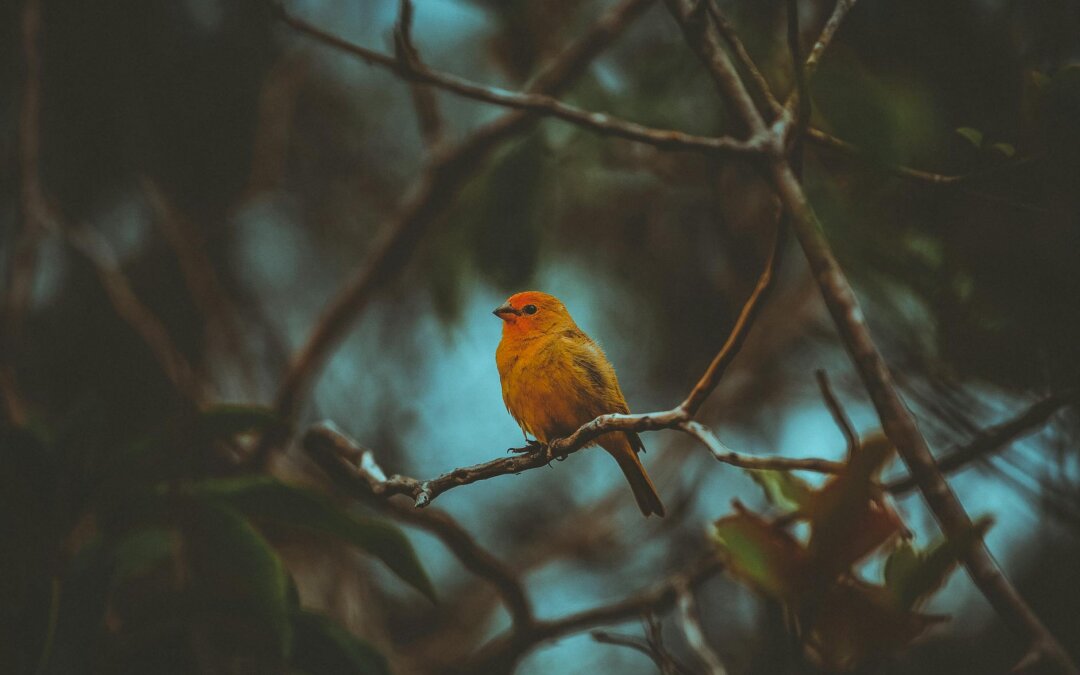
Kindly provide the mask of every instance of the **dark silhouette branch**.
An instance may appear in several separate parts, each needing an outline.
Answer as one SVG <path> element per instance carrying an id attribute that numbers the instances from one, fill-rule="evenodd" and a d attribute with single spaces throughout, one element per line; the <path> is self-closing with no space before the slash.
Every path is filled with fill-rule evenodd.
<path id="1" fill-rule="evenodd" d="M 860 445 L 859 438 L 851 422 L 832 389 L 826 371 L 818 369 L 815 374 L 822 397 L 836 424 L 845 438 L 848 457 L 851 457 Z"/>

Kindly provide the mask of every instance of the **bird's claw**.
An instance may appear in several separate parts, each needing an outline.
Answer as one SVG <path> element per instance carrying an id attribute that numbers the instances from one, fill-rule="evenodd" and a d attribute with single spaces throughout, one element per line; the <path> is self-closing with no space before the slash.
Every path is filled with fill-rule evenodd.
<path id="1" fill-rule="evenodd" d="M 537 440 L 526 439 L 527 445 L 519 448 L 512 447 L 507 449 L 507 453 L 513 453 L 520 454 L 534 451 L 545 445 Z"/>

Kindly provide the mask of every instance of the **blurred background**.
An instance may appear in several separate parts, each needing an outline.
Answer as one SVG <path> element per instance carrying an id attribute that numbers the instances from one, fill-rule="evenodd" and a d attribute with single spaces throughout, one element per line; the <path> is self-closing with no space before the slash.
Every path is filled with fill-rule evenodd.
<path id="1" fill-rule="evenodd" d="M 191 433 L 194 400 L 269 407 L 289 360 L 417 185 L 431 154 L 408 83 L 291 29 L 262 0 L 7 0 L 0 11 L 0 230 L 4 275 L 3 590 L 3 672 L 257 672 L 265 635 L 208 607 L 182 612 L 192 571 L 179 562 L 194 544 L 169 530 L 138 569 L 117 577 L 131 523 L 154 518 L 145 494 L 192 481 L 250 473 L 243 438 L 222 444 Z M 814 126 L 860 146 L 859 155 L 806 144 L 804 185 L 922 429 L 938 453 L 963 444 L 988 426 L 1014 418 L 1042 397 L 1080 386 L 1080 7 L 1070 2 L 862 0 L 851 12 L 811 84 Z M 534 288 L 560 296 L 582 328 L 605 347 L 633 411 L 667 410 L 684 397 L 722 344 L 759 273 L 773 237 L 778 208 L 761 178 L 744 162 L 663 151 L 545 119 L 472 161 L 303 397 L 296 429 L 327 418 L 373 452 L 385 470 L 424 478 L 498 457 L 522 438 L 503 406 L 494 358 L 501 327 L 490 311 L 513 292 Z M 766 509 L 759 487 L 682 434 L 646 433 L 646 463 L 668 507 L 668 518 L 643 520 L 610 457 L 588 450 L 545 468 L 458 488 L 437 499 L 477 540 L 523 576 L 539 617 L 552 618 L 624 597 L 683 567 L 708 546 L 708 526 L 737 500 Z M 819 394 L 814 372 L 824 368 L 860 433 L 879 426 L 794 242 L 788 242 L 778 284 L 741 353 L 700 416 L 738 452 L 841 459 L 846 446 Z M 271 528 L 265 532 L 292 577 L 299 604 L 326 616 L 382 654 L 395 672 L 437 672 L 509 626 L 496 595 L 430 535 L 402 525 L 441 600 L 434 606 L 370 557 L 331 539 Z M 962 466 L 951 481 L 970 514 L 994 516 L 987 545 L 1034 609 L 1075 657 L 1080 657 L 1080 428 L 1076 404 L 1067 402 L 1020 440 Z M 427 65 L 481 82 L 521 91 L 540 68 L 614 3 L 597 0 L 416 0 L 413 39 Z M 665 6 L 653 5 L 582 71 L 563 100 L 644 124 L 712 136 L 737 130 Z M 953 617 L 884 665 L 884 673 L 1005 672 L 1023 651 L 961 570 L 928 607 Z M 787 639 L 780 611 L 737 582 L 720 575 L 698 593 L 706 633 L 731 673 L 778 673 Z M 784 2 L 720 2 L 781 100 L 791 88 Z M 351 41 L 392 54 L 396 1 L 296 0 L 288 11 Z M 520 673 L 656 672 L 646 656 L 581 635 L 542 645 L 520 662 Z M 435 91 L 441 147 L 451 147 L 507 111 Z M 327 488 L 294 439 L 273 456 L 266 470 L 286 481 Z M 898 499 L 897 508 L 920 543 L 936 537 L 936 526 L 917 492 Z M 804 48 L 812 44 L 833 3 L 799 2 Z M 191 624 L 219 621 L 228 646 L 206 645 Z M 897 164 L 962 179 L 945 181 L 897 175 Z M 692 661 L 674 623 L 664 621 L 672 652 Z M 161 345 L 170 343 L 182 359 L 163 363 Z M 640 635 L 636 620 L 617 629 Z"/>

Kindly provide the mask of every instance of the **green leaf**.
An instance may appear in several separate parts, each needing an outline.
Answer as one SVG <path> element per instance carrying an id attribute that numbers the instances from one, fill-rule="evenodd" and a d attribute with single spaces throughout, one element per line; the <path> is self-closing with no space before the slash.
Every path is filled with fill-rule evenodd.
<path id="1" fill-rule="evenodd" d="M 1015 149 L 1013 145 L 1002 142 L 998 142 L 991 145 L 990 149 L 999 153 L 1007 158 L 1012 158 L 1015 154 Z"/>
<path id="2" fill-rule="evenodd" d="M 926 550 L 919 551 L 908 545 L 908 551 L 904 551 L 903 547 L 896 549 L 886 562 L 885 571 L 885 584 L 892 592 L 898 607 L 910 609 L 927 598 L 942 586 L 962 555 L 983 536 L 992 524 L 992 519 L 982 517 L 970 528 L 958 536 L 950 539 L 940 538 Z"/>
<path id="3" fill-rule="evenodd" d="M 984 135 L 981 131 L 970 127 L 961 127 L 956 129 L 956 133 L 957 133 L 971 143 L 973 147 L 978 149 L 982 147 Z"/>
<path id="4" fill-rule="evenodd" d="M 390 671 L 384 657 L 369 644 L 353 635 L 328 617 L 306 611 L 299 611 L 294 616 L 293 621 L 295 637 L 292 665 L 306 672 L 321 675 L 388 675 Z"/>
<path id="5" fill-rule="evenodd" d="M 407 538 L 397 527 L 380 520 L 358 517 L 341 510 L 320 494 L 304 488 L 288 485 L 270 477 L 250 476 L 239 478 L 206 480 L 193 487 L 196 493 L 221 500 L 255 520 L 276 523 L 336 537 L 359 548 L 384 562 L 395 574 L 434 602 L 436 595 L 433 587 Z"/>
<path id="6" fill-rule="evenodd" d="M 229 438 L 236 435 L 266 429 L 276 422 L 277 418 L 271 408 L 263 406 L 221 404 L 210 408 L 201 413 L 198 423 L 199 431 L 203 437 L 211 439 L 220 439 Z"/>
<path id="7" fill-rule="evenodd" d="M 272 633 L 277 643 L 277 658 L 285 658 L 290 652 L 292 636 L 292 623 L 290 617 L 289 578 L 282 562 L 271 545 L 240 512 L 214 499 L 198 499 L 194 505 L 193 519 L 189 522 L 185 546 L 189 551 L 196 582 L 207 600 L 233 612 L 251 613 Z"/>
<path id="8" fill-rule="evenodd" d="M 715 522 L 713 536 L 729 573 L 762 592 L 775 598 L 787 601 L 794 600 L 813 584 L 807 566 L 807 552 L 789 533 L 747 510 L 735 502 L 736 513 L 725 517 Z"/>
<path id="9" fill-rule="evenodd" d="M 786 511 L 794 511 L 801 510 L 806 504 L 812 492 L 809 483 L 795 476 L 790 471 L 746 469 L 746 473 L 761 487 L 768 502 L 773 505 Z"/>
<path id="10" fill-rule="evenodd" d="M 112 580 L 113 588 L 117 587 L 130 578 L 141 575 L 173 557 L 173 533 L 169 530 L 161 528 L 145 528 L 134 532 L 120 541 L 115 548 L 113 553 L 115 564 Z"/>

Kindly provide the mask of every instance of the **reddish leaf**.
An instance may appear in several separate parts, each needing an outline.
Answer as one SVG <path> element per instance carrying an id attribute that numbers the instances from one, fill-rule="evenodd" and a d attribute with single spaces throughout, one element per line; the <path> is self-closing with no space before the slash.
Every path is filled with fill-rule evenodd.
<path id="1" fill-rule="evenodd" d="M 886 656 L 904 648 L 931 625 L 944 621 L 947 617 L 916 613 L 897 607 L 890 592 L 883 587 L 846 580 L 829 591 L 822 600 L 814 617 L 813 625 L 807 633 L 805 643 L 808 654 L 822 669 L 833 671 L 848 671 L 868 661 Z"/>
<path id="2" fill-rule="evenodd" d="M 898 515 L 884 500 L 874 481 L 895 450 L 884 436 L 876 435 L 866 440 L 850 459 L 842 472 L 830 479 L 822 489 L 812 494 L 806 505 L 806 513 L 811 525 L 810 551 L 819 572 L 826 578 L 847 570 L 853 564 L 875 550 L 905 528 Z"/>

